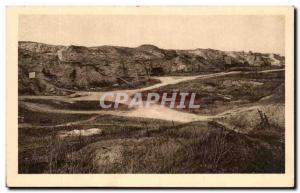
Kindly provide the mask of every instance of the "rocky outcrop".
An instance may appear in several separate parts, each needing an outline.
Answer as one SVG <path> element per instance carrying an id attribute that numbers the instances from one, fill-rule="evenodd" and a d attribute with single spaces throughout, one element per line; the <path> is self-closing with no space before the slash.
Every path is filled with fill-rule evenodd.
<path id="1" fill-rule="evenodd" d="M 284 67 L 284 57 L 274 54 L 266 54 L 247 52 L 228 52 L 209 49 L 181 50 L 164 50 L 152 45 L 142 45 L 136 48 L 132 48 L 112 46 L 86 47 L 80 46 L 58 46 L 32 42 L 19 42 L 18 56 L 19 68 L 19 94 L 25 94 L 52 95 L 68 94 L 70 90 L 108 87 L 120 83 L 120 78 L 131 82 L 135 82 L 147 77 L 154 75 L 166 75 L 184 73 L 204 73 L 245 68 L 246 69 L 257 67 Z M 35 72 L 35 78 L 29 78 L 30 72 Z"/>

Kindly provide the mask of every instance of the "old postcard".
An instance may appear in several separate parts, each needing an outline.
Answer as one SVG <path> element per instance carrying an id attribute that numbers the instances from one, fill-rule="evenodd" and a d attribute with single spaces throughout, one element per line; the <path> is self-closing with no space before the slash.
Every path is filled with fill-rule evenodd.
<path id="1" fill-rule="evenodd" d="M 294 187 L 294 7 L 7 7 L 7 186 L 12 187 Z"/>

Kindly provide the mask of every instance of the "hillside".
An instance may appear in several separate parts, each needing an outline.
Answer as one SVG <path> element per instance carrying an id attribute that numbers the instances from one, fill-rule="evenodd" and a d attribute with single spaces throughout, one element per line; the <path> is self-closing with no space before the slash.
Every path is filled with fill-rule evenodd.
<path id="1" fill-rule="evenodd" d="M 198 74 L 222 71 L 241 70 L 248 70 L 266 68 L 275 68 L 284 67 L 284 57 L 274 54 L 267 54 L 247 52 L 231 52 L 208 49 L 182 50 L 164 50 L 152 45 L 144 45 L 134 48 L 111 46 L 88 47 L 78 46 L 58 46 L 32 42 L 24 42 L 20 41 L 18 46 L 19 80 L 19 94 L 52 95 L 64 95 L 69 93 L 73 90 L 98 90 L 109 87 L 119 86 L 130 83 L 131 87 L 141 86 L 152 81 L 148 77 L 177 74 Z M 34 72 L 34 77 L 30 79 L 28 74 Z"/>

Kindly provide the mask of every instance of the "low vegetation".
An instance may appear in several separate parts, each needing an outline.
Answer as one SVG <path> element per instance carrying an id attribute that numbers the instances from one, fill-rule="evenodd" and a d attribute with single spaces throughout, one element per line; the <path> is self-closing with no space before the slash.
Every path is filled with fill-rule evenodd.
<path id="1" fill-rule="evenodd" d="M 183 110 L 199 114 L 217 114 L 233 108 L 244 106 L 251 106 L 264 103 L 284 103 L 285 98 L 284 93 L 284 71 L 280 71 L 276 72 L 263 73 L 255 72 L 247 72 L 239 74 L 226 75 L 212 78 L 201 78 L 194 80 L 166 86 L 152 91 L 163 92 L 189 92 L 187 93 L 195 92 L 196 96 L 195 103 L 201 106 L 199 109 L 183 109 Z"/>
<path id="2" fill-rule="evenodd" d="M 246 133 L 240 133 L 216 121 L 202 122 L 195 122 L 186 124 L 137 118 L 126 118 L 104 115 L 106 116 L 98 116 L 94 119 L 84 123 L 67 126 L 54 127 L 50 126 L 42 129 L 31 127 L 19 129 L 19 173 L 26 173 L 234 173 L 280 173 L 284 172 L 284 133 L 284 129 L 271 123 L 267 127 L 259 122 L 252 130 Z M 103 131 L 100 135 L 86 136 L 72 136 L 65 138 L 61 138 L 57 135 L 63 130 L 86 129 L 100 127 Z M 45 116 L 40 114 L 36 120 Z M 65 123 L 62 119 L 59 123 Z"/>
<path id="3" fill-rule="evenodd" d="M 55 100 L 33 99 L 19 100 L 19 131 L 18 135 L 19 145 L 19 173 L 285 173 L 285 155 L 284 72 L 273 72 L 267 73 L 251 72 L 220 77 L 194 80 L 166 86 L 159 89 L 162 91 L 196 92 L 200 98 L 196 100 L 202 104 L 200 110 L 191 111 L 192 113 L 210 115 L 221 115 L 206 121 L 197 121 L 183 124 L 183 123 L 152 119 L 90 114 L 76 114 L 41 112 L 34 108 L 30 109 L 24 103 L 36 104 L 60 110 L 98 110 L 98 101 L 79 101 L 72 103 Z M 97 128 L 101 132 L 91 135 L 83 135 L 80 131 L 86 131 Z M 70 131 L 68 136 L 59 135 Z M 76 131 L 73 136 L 71 131 Z"/>

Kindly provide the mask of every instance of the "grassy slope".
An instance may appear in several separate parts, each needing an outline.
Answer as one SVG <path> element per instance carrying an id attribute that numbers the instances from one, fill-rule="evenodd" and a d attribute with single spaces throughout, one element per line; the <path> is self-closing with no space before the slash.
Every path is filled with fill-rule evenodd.
<path id="1" fill-rule="evenodd" d="M 198 79 L 186 82 L 182 82 L 178 84 L 170 85 L 163 87 L 154 91 L 165 92 L 196 92 L 196 103 L 201 105 L 200 109 L 185 109 L 188 111 L 199 114 L 217 114 L 226 110 L 232 109 L 240 106 L 249 104 L 252 105 L 257 102 L 278 103 L 284 103 L 284 71 L 279 72 L 265 73 L 248 73 L 238 74 L 206 79 Z M 274 96 L 266 101 L 259 101 L 262 99 L 275 93 L 279 96 Z"/>

